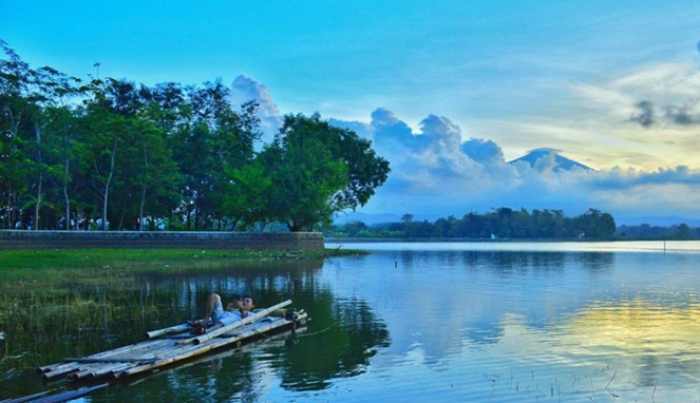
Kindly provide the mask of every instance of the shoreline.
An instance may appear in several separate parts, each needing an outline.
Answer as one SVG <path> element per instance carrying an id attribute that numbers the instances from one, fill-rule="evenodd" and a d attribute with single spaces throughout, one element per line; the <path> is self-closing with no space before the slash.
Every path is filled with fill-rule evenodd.
<path id="1" fill-rule="evenodd" d="M 492 239 L 484 238 L 378 238 L 374 237 L 370 238 L 363 238 L 351 237 L 345 238 L 329 237 L 325 237 L 325 243 L 418 243 L 595 243 L 618 242 L 675 242 L 700 241 L 700 239 L 624 239 L 617 238 L 609 239 L 594 239 L 560 238 L 551 239 L 549 238 L 521 238 L 523 239 L 511 238 Z"/>
<path id="2" fill-rule="evenodd" d="M 354 249 L 336 248 L 324 248 L 320 250 L 303 250 L 237 249 L 233 250 L 198 248 L 147 248 L 143 249 L 105 248 L 57 248 L 36 250 L 28 249 L 14 249 L 0 250 L 0 274 L 21 270 L 67 269 L 144 270 L 156 269 L 177 270 L 195 268 L 209 268 L 233 266 L 240 264 L 263 264 L 267 262 L 298 262 L 320 260 L 331 257 L 364 255 L 368 252 Z"/>

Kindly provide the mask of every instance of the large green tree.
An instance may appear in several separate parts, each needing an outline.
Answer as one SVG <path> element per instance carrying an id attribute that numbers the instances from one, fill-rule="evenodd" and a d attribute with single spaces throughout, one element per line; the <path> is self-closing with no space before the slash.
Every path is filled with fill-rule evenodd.
<path id="1" fill-rule="evenodd" d="M 301 114 L 285 116 L 284 122 L 277 139 L 282 145 L 295 144 L 302 144 L 313 139 L 321 143 L 330 154 L 331 158 L 342 161 L 345 165 L 347 170 L 347 183 L 333 195 L 331 208 L 334 212 L 349 209 L 355 209 L 365 205 L 378 188 L 387 180 L 390 170 L 389 161 L 377 155 L 371 146 L 371 142 L 358 136 L 354 131 L 335 127 L 325 121 L 317 114 L 308 117 Z"/>
<path id="2" fill-rule="evenodd" d="M 284 223 L 293 231 L 312 230 L 316 225 L 330 222 L 334 213 L 364 205 L 379 186 L 387 179 L 389 164 L 372 150 L 370 142 L 359 137 L 352 131 L 331 126 L 319 116 L 288 115 L 274 141 L 263 150 L 258 157 L 272 183 L 265 202 L 255 209 L 256 215 Z M 229 195 L 229 199 L 241 201 L 234 188 Z M 240 178 L 232 177 L 233 184 L 240 182 Z M 267 213 L 259 212 L 262 207 Z M 259 169 L 254 174 L 260 175 Z"/>

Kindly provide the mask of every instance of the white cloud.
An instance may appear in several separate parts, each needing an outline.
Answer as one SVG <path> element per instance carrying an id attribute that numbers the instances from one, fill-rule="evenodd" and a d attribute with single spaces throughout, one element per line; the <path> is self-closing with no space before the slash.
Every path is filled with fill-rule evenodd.
<path id="1" fill-rule="evenodd" d="M 374 215 L 387 219 L 387 213 L 399 216 L 406 212 L 429 218 L 451 214 L 461 215 L 469 211 L 482 211 L 497 207 L 561 209 L 568 213 L 580 213 L 591 207 L 609 211 L 624 222 L 639 222 L 651 217 L 678 216 L 692 217 L 700 214 L 700 171 L 683 166 L 652 171 L 616 168 L 596 171 L 556 169 L 554 154 L 531 165 L 527 163 L 510 164 L 504 158 L 503 150 L 495 141 L 481 138 L 469 138 L 456 123 L 443 116 L 430 114 L 414 129 L 388 109 L 378 108 L 371 114 L 369 122 L 330 119 L 332 124 L 354 130 L 362 136 L 372 140 L 377 152 L 391 162 L 392 171 L 388 181 L 361 211 L 365 219 Z M 680 97 L 689 92 L 684 87 L 697 85 L 700 95 L 700 74 L 692 69 L 676 65 L 662 65 L 615 79 L 599 85 L 586 84 L 572 87 L 591 109 L 598 109 L 625 125 L 634 125 L 629 121 L 640 99 L 648 98 L 660 103 L 668 92 Z M 546 141 L 552 141 L 558 147 L 569 145 L 585 151 L 586 142 L 606 137 L 583 125 L 560 125 L 544 120 L 519 122 L 516 129 L 524 136 L 518 143 L 532 147 L 551 146 Z M 282 116 L 266 87 L 253 79 L 240 75 L 232 85 L 232 103 L 238 104 L 251 100 L 258 102 L 265 138 L 268 142 L 281 124 Z M 676 137 L 681 145 L 690 144 L 686 131 L 680 126 L 668 132 L 681 134 Z M 614 158 L 649 159 L 639 151 L 629 150 Z M 618 154 L 612 149 L 593 156 L 599 159 Z M 513 122 L 499 125 L 501 130 L 514 129 Z M 657 80 L 666 81 L 666 87 L 655 84 Z M 696 113 L 689 106 L 683 113 Z M 608 144 L 621 140 L 610 137 Z M 691 98 L 686 96 L 685 100 L 690 104 Z"/>
<path id="2" fill-rule="evenodd" d="M 660 126 L 665 127 L 676 125 L 687 126 L 700 124 L 700 70 L 695 63 L 663 63 L 646 67 L 607 81 L 594 84 L 578 84 L 573 87 L 575 93 L 595 107 L 598 112 L 619 121 L 627 120 L 638 123 L 644 127 Z"/>
<path id="3" fill-rule="evenodd" d="M 362 212 L 367 213 L 387 213 L 386 208 L 401 205 L 401 211 L 393 211 L 398 215 L 407 212 L 429 218 L 449 214 L 460 215 L 472 210 L 482 211 L 499 206 L 561 209 L 569 213 L 579 213 L 590 207 L 606 210 L 626 221 L 642 220 L 646 217 L 658 217 L 661 210 L 691 216 L 700 212 L 700 197 L 688 196 L 694 194 L 700 195 L 700 172 L 684 166 L 653 171 L 614 168 L 610 170 L 591 171 L 580 169 L 558 170 L 554 163 L 557 149 L 531 165 L 527 163 L 509 164 L 504 160 L 501 148 L 493 141 L 473 138 L 462 142 L 462 130 L 447 118 L 430 115 L 420 123 L 420 131 L 416 132 L 387 109 L 379 109 L 372 114 L 370 123 L 361 125 L 365 135 L 373 140 L 378 151 L 391 162 L 392 172 L 388 182 Z"/>
<path id="4" fill-rule="evenodd" d="M 263 141 L 270 141 L 274 135 L 278 130 L 282 123 L 282 119 L 281 114 L 276 104 L 272 98 L 266 86 L 253 79 L 243 75 L 239 75 L 232 83 L 230 101 L 232 105 L 239 106 L 247 102 L 254 101 L 258 104 L 258 116 L 261 121 L 261 129 L 263 133 Z"/>

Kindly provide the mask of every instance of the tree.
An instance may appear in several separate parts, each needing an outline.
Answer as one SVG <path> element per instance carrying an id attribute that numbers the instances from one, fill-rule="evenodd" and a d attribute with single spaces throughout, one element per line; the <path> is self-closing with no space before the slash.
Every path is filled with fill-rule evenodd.
<path id="1" fill-rule="evenodd" d="M 142 158 L 139 165 L 142 169 L 138 178 L 141 187 L 138 220 L 140 230 L 144 230 L 145 214 L 167 216 L 177 205 L 180 199 L 179 189 L 182 182 L 182 178 L 164 138 L 164 133 L 149 121 L 137 120 L 136 129 L 140 138 L 137 146 L 141 152 L 137 154 Z"/>
<path id="2" fill-rule="evenodd" d="M 85 172 L 89 172 L 91 186 L 101 199 L 101 230 L 107 230 L 109 201 L 110 193 L 117 168 L 117 155 L 122 152 L 121 148 L 128 144 L 125 135 L 130 133 L 130 128 L 126 117 L 113 113 L 97 103 L 92 103 L 88 105 L 86 114 L 81 122 L 81 142 L 80 149 L 82 168 Z"/>
<path id="3" fill-rule="evenodd" d="M 333 201 L 334 196 L 348 184 L 348 171 L 344 162 L 333 158 L 330 152 L 321 141 L 313 138 L 306 138 L 301 137 L 279 138 L 259 155 L 267 169 L 272 181 L 268 217 L 286 224 L 290 231 L 310 230 L 316 224 L 329 222 L 336 207 Z"/>
<path id="4" fill-rule="evenodd" d="M 238 169 L 228 168 L 227 173 L 230 180 L 226 185 L 222 213 L 232 219 L 234 230 L 239 220 L 245 228 L 259 222 L 265 222 L 269 220 L 268 214 L 270 202 L 270 195 L 273 186 L 273 182 L 260 159 Z"/>
<path id="5" fill-rule="evenodd" d="M 322 120 L 318 114 L 307 117 L 301 114 L 285 116 L 283 125 L 278 136 L 284 142 L 300 142 L 302 138 L 306 141 L 314 139 L 321 143 L 330 153 L 331 158 L 343 161 L 347 170 L 347 184 L 333 196 L 332 205 L 333 212 L 364 206 L 377 189 L 387 180 L 390 169 L 388 161 L 378 155 L 371 147 L 371 141 L 361 138 L 352 130 L 333 127 L 327 122 Z"/>
<path id="6" fill-rule="evenodd" d="M 20 172 L 32 178 L 29 187 L 33 189 L 33 195 L 26 193 L 24 207 L 34 206 L 33 228 L 38 229 L 40 225 L 40 213 L 45 197 L 45 183 L 54 167 L 51 153 L 55 147 L 51 147 L 52 132 L 46 130 L 51 115 L 46 112 L 56 106 L 66 96 L 76 92 L 75 86 L 80 80 L 67 76 L 48 66 L 33 69 L 25 62 L 4 42 L 0 40 L 0 45 L 7 58 L 0 60 L 0 106 L 3 118 L 7 119 L 6 136 L 14 146 L 2 147 L 8 152 L 7 157 L 18 151 L 25 155 L 20 159 L 25 167 L 18 167 Z M 22 148 L 14 148 L 18 145 Z"/>
<path id="7" fill-rule="evenodd" d="M 683 223 L 677 226 L 674 236 L 675 234 L 675 239 L 683 240 L 687 240 L 692 238 L 691 231 L 690 227 L 687 224 Z"/>
<path id="8" fill-rule="evenodd" d="M 53 134 L 54 144 L 51 145 L 56 155 L 56 163 L 53 167 L 53 177 L 58 178 L 61 184 L 61 194 L 64 208 L 63 229 L 67 230 L 71 230 L 71 185 L 73 181 L 73 175 L 72 171 L 76 168 L 70 163 L 76 158 L 76 148 L 78 140 L 76 134 L 77 130 L 77 119 L 71 110 L 65 106 L 48 108 L 45 112 L 47 119 L 47 131 Z"/>

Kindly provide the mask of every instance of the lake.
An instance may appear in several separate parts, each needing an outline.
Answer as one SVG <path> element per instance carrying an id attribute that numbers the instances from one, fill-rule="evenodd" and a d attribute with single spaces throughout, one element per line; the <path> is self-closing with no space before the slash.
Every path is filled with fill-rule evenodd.
<path id="1" fill-rule="evenodd" d="M 252 294 L 261 307 L 289 297 L 314 318 L 307 331 L 230 351 L 138 380 L 132 385 L 122 384 L 99 391 L 83 400 L 99 402 L 148 401 L 483 401 L 503 402 L 510 401 L 620 401 L 695 402 L 700 396 L 700 242 L 668 242 L 664 253 L 663 242 L 622 242 L 614 243 L 352 243 L 327 246 L 370 250 L 369 255 L 329 258 L 325 260 L 233 265 L 228 269 L 107 274 L 107 281 L 60 279 L 48 289 L 31 288 L 41 280 L 11 279 L 4 286 L 24 289 L 21 293 L 0 297 L 3 305 L 17 307 L 5 311 L 1 324 L 11 324 L 0 367 L 0 399 L 47 389 L 33 371 L 35 366 L 140 340 L 145 329 L 161 327 L 199 315 L 208 291 L 219 291 L 225 300 L 233 294 Z"/>

